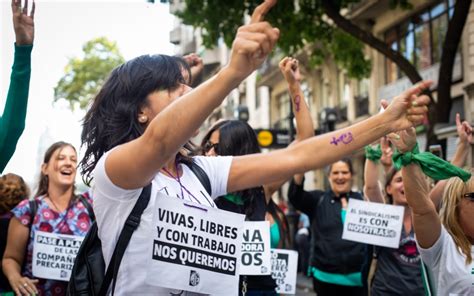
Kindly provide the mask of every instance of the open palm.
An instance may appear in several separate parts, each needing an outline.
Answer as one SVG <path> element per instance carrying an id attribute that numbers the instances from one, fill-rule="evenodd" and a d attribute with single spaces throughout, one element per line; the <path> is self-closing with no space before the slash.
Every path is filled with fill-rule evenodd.
<path id="1" fill-rule="evenodd" d="M 33 1 L 30 15 L 28 15 L 28 0 L 25 0 L 24 7 L 21 7 L 21 0 L 12 0 L 11 7 L 12 7 L 13 21 L 16 40 L 16 45 L 28 45 L 33 44 L 34 38 L 34 22 L 35 2 Z"/>

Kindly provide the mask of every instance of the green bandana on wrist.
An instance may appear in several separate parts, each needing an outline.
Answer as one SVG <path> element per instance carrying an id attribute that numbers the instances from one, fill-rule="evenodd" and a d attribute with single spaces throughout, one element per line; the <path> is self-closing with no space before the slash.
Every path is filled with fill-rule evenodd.
<path id="1" fill-rule="evenodd" d="M 402 153 L 397 150 L 396 149 L 392 157 L 394 165 L 397 170 L 400 170 L 402 166 L 405 166 L 412 163 L 419 165 L 424 174 L 435 180 L 442 180 L 457 176 L 465 182 L 470 179 L 471 173 L 467 172 L 436 156 L 429 152 L 419 152 L 418 142 L 413 149 L 409 152 Z"/>
<path id="2" fill-rule="evenodd" d="M 378 144 L 376 148 L 372 148 L 371 144 L 367 146 L 365 146 L 365 157 L 370 160 L 374 162 L 378 162 L 380 159 L 382 155 L 381 146 L 379 145 Z"/>

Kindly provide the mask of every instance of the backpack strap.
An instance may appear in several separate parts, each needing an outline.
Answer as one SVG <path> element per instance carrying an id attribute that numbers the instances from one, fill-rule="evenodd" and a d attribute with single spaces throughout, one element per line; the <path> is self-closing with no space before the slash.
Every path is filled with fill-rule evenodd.
<path id="1" fill-rule="evenodd" d="M 189 162 L 185 162 L 185 163 L 191 170 L 199 180 L 209 195 L 210 197 L 212 194 L 212 190 L 210 181 L 208 176 L 204 170 L 193 160 L 194 161 Z"/>
<path id="2" fill-rule="evenodd" d="M 128 217 L 121 232 L 116 245 L 100 289 L 99 295 L 106 295 L 111 282 L 113 279 L 112 296 L 114 293 L 117 276 L 120 264 L 125 251 L 133 233 L 139 226 L 142 214 L 148 205 L 151 193 L 151 184 L 144 187 L 134 207 Z"/>
<path id="3" fill-rule="evenodd" d="M 93 222 L 95 221 L 95 215 L 92 206 L 89 202 L 83 195 L 79 195 L 79 199 L 83 204 L 87 210 L 88 213 L 92 223 Z"/>
<path id="4" fill-rule="evenodd" d="M 33 200 L 29 200 L 30 214 L 31 218 L 29 225 L 29 230 L 30 232 L 34 221 L 35 215 L 36 217 L 38 205 L 36 199 L 31 199 Z"/>

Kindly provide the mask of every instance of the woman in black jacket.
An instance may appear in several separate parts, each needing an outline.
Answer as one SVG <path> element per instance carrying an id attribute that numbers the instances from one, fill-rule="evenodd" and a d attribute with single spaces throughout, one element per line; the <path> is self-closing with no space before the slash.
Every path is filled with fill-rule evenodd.
<path id="1" fill-rule="evenodd" d="M 290 201 L 296 209 L 301 211 L 309 216 L 311 225 L 311 251 L 309 272 L 313 279 L 314 289 L 318 296 L 335 295 L 365 295 L 366 288 L 363 269 L 367 251 L 366 245 L 342 239 L 343 226 L 349 198 L 364 199 L 360 193 L 351 191 L 353 171 L 351 159 L 345 158 L 330 165 L 328 176 L 330 187 L 328 191 L 317 190 L 308 192 L 304 190 L 304 178 L 295 176 L 290 185 L 288 195 Z"/>

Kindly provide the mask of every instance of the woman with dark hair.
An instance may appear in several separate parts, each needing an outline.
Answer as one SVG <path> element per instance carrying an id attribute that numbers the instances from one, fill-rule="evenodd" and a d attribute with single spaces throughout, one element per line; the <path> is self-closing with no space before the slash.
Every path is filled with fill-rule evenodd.
<path id="1" fill-rule="evenodd" d="M 36 209 L 30 208 L 31 203 L 26 199 L 19 203 L 12 211 L 14 216 L 10 222 L 6 249 L 2 261 L 3 270 L 12 288 L 17 295 L 28 295 L 32 294 L 47 295 L 65 295 L 68 282 L 50 279 L 36 275 L 39 279 L 33 279 L 32 269 L 33 259 L 33 251 L 35 247 L 35 237 L 43 232 L 61 235 L 85 236 L 91 223 L 89 210 L 91 201 L 74 195 L 77 160 L 77 154 L 75 149 L 71 144 L 63 142 L 56 142 L 47 149 L 41 168 L 41 172 L 37 191 L 34 196 Z"/>
<path id="2" fill-rule="evenodd" d="M 87 181 L 94 177 L 93 197 L 99 235 L 106 265 L 110 262 L 114 248 L 127 216 L 132 210 L 144 187 L 151 183 L 151 198 L 141 217 L 141 222 L 131 238 L 123 256 L 115 283 L 117 292 L 121 294 L 145 294 L 164 295 L 181 292 L 151 285 L 146 280 L 146 272 L 143 267 L 148 263 L 145 255 L 148 249 L 153 217 L 153 208 L 163 194 L 215 208 L 213 199 L 226 194 L 288 178 L 294 174 L 325 165 L 389 132 L 411 126 L 422 119 L 427 109 L 428 97 L 419 95 L 421 90 L 429 86 L 430 82 L 422 82 L 393 100 L 390 111 L 357 124 L 344 130 L 314 138 L 286 149 L 268 154 L 256 154 L 234 157 L 194 157 L 193 159 L 208 175 L 212 189 L 211 194 L 206 194 L 205 189 L 189 168 L 181 163 L 187 159 L 179 152 L 207 117 L 235 87 L 263 63 L 278 39 L 279 31 L 262 20 L 276 1 L 267 0 L 256 8 L 252 15 L 250 24 L 240 27 L 234 40 L 229 63 L 212 78 L 191 91 L 187 84 L 190 80 L 186 66 L 180 59 L 163 55 L 143 56 L 134 59 L 114 69 L 95 98 L 85 117 L 82 141 L 86 148 L 81 167 Z M 321 149 L 321 154 L 310 153 L 317 148 Z"/>
<path id="3" fill-rule="evenodd" d="M 21 176 L 9 173 L 0 177 L 0 249 L 0 262 L 1 264 L 7 241 L 8 229 L 13 214 L 10 211 L 19 203 L 23 200 L 29 198 L 29 189 Z M 0 270 L 0 293 L 3 292 L 11 291 L 10 285 L 2 270 Z"/>
<path id="4" fill-rule="evenodd" d="M 216 205 L 221 209 L 239 213 L 246 214 L 247 220 L 256 221 L 269 220 L 271 227 L 271 248 L 291 248 L 288 223 L 282 210 L 276 204 L 270 196 L 287 180 L 283 180 L 269 184 L 225 195 L 216 199 Z M 255 132 L 247 123 L 236 120 L 224 120 L 216 123 L 206 134 L 202 139 L 201 148 L 206 156 L 238 156 L 257 153 L 261 152 Z M 279 62 L 279 67 L 287 82 L 296 121 L 296 138 L 295 143 L 301 141 L 314 135 L 314 130 L 312 120 L 300 86 L 301 77 L 299 64 L 298 60 L 290 57 L 285 57 Z"/>
<path id="5" fill-rule="evenodd" d="M 342 239 L 343 226 L 349 198 L 363 200 L 363 196 L 359 193 L 351 190 L 353 174 L 352 162 L 347 157 L 330 164 L 328 171 L 328 177 L 331 189 L 324 191 L 320 190 L 304 191 L 304 178 L 298 179 L 294 178 L 291 182 L 288 192 L 289 199 L 296 209 L 301 211 L 310 217 L 311 237 L 311 244 L 309 273 L 313 279 L 314 291 L 319 295 L 365 295 L 365 290 L 363 266 L 367 255 L 367 245 Z"/>
<path id="6" fill-rule="evenodd" d="M 264 185 L 256 187 L 226 194 L 215 199 L 216 206 L 220 209 L 242 214 L 246 216 L 246 221 L 269 221 L 271 229 L 271 248 L 286 248 L 290 247 L 289 238 L 288 224 L 283 212 L 276 205 L 271 197 L 265 195 Z M 260 153 L 260 149 L 255 132 L 247 123 L 239 120 L 223 120 L 215 124 L 207 133 L 204 137 L 201 144 L 202 149 L 206 156 L 237 156 Z M 239 293 L 241 296 L 244 285 L 247 290 L 245 295 L 276 295 L 275 289 L 277 285 L 270 275 L 266 276 L 240 276 Z"/>

